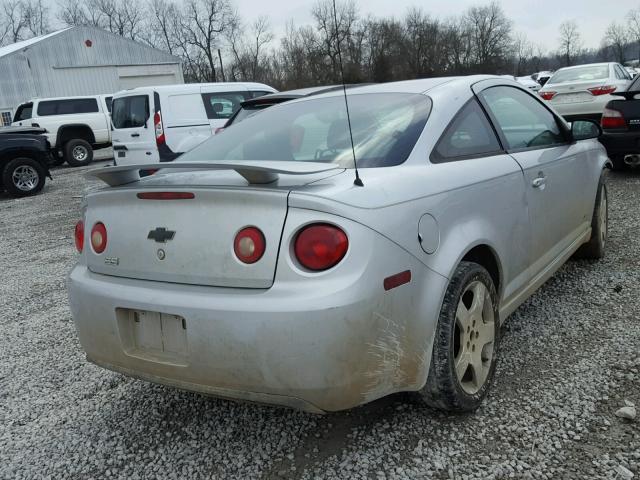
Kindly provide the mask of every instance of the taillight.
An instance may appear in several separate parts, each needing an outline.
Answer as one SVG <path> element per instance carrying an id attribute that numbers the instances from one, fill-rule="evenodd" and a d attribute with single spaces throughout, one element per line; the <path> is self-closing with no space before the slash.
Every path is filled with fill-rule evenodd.
<path id="1" fill-rule="evenodd" d="M 550 91 L 545 91 L 543 92 L 539 92 L 539 94 L 543 99 L 548 101 L 552 99 L 557 93 L 558 92 Z"/>
<path id="2" fill-rule="evenodd" d="M 84 222 L 81 220 L 76 223 L 75 228 L 74 237 L 75 235 L 75 246 L 79 253 L 82 253 L 84 244 Z"/>
<path id="3" fill-rule="evenodd" d="M 601 120 L 601 127 L 604 129 L 613 129 L 626 128 L 627 126 L 626 122 L 621 112 L 610 108 L 605 108 L 602 115 Z"/>
<path id="4" fill-rule="evenodd" d="M 195 194 L 191 192 L 142 192 L 136 194 L 137 198 L 145 200 L 178 200 L 193 199 L 195 198 Z"/>
<path id="5" fill-rule="evenodd" d="M 349 243 L 346 235 L 343 230 L 335 226 L 327 224 L 313 224 L 302 229 L 297 235 L 294 244 L 294 249 L 295 255 L 299 263 L 304 267 L 313 271 L 321 271 L 326 270 L 338 264 L 344 257 L 347 251 Z"/>
<path id="6" fill-rule="evenodd" d="M 244 263 L 249 264 L 256 263 L 264 254 L 266 247 L 266 242 L 263 234 L 257 227 L 246 227 L 237 233 L 234 242 L 234 252 L 238 259 Z"/>
<path id="7" fill-rule="evenodd" d="M 595 96 L 599 96 L 608 94 L 612 93 L 616 90 L 617 86 L 605 85 L 607 86 L 603 86 L 590 88 L 588 90 L 591 94 Z"/>
<path id="8" fill-rule="evenodd" d="M 106 249 L 107 243 L 107 233 L 106 228 L 104 224 L 98 221 L 92 228 L 90 237 L 91 245 L 95 253 L 100 254 Z"/>
<path id="9" fill-rule="evenodd" d="M 165 138 L 163 126 L 162 121 L 161 112 L 157 111 L 154 115 L 154 125 L 156 140 L 156 145 L 161 145 L 165 143 Z"/>

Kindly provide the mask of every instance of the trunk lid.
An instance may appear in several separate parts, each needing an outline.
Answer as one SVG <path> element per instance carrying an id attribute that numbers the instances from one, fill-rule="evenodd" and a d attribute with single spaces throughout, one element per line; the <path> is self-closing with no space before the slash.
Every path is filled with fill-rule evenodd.
<path id="1" fill-rule="evenodd" d="M 608 78 L 576 82 L 570 82 L 554 84 L 546 84 L 544 91 L 553 91 L 557 93 L 551 100 L 551 104 L 567 104 L 593 102 L 597 98 L 588 90 L 591 88 L 601 87 L 608 84 Z"/>
<path id="2" fill-rule="evenodd" d="M 269 288 L 273 282 L 280 239 L 287 210 L 287 190 L 183 188 L 170 188 L 171 192 L 187 192 L 195 194 L 193 199 L 167 200 L 146 200 L 138 198 L 136 194 L 155 190 L 129 188 L 102 192 L 89 197 L 86 218 L 86 236 L 85 249 L 89 269 L 93 272 L 115 276 L 175 283 L 224 287 Z M 236 233 L 245 226 L 256 226 L 263 232 L 266 242 L 265 254 L 256 263 L 248 265 L 238 260 L 234 253 L 233 244 Z M 107 232 L 107 246 L 103 254 L 96 254 L 91 247 L 90 230 L 96 222 L 103 222 Z"/>
<path id="3" fill-rule="evenodd" d="M 250 184 L 242 174 L 252 178 L 252 174 L 242 169 L 240 174 L 232 169 L 188 171 L 176 168 L 163 169 L 165 175 L 160 173 L 122 187 L 104 189 L 88 196 L 85 224 L 85 252 L 89 269 L 96 273 L 138 279 L 197 285 L 243 288 L 268 288 L 273 284 L 280 241 L 287 212 L 287 199 L 291 190 L 340 174 L 345 171 L 330 165 L 314 165 L 302 162 L 298 165 L 287 162 L 291 174 L 276 174 L 278 180 L 265 186 Z M 234 240 L 237 233 L 248 225 L 259 228 L 264 235 L 266 247 L 264 255 L 254 264 L 244 264 L 234 254 Z M 96 254 L 91 247 L 90 232 L 96 222 L 103 222 L 107 232 L 107 245 L 104 253 Z M 166 192 L 193 193 L 193 198 L 169 200 L 150 200 L 137 198 L 139 193 Z M 118 180 L 118 175 L 129 172 L 123 167 L 109 167 L 89 174 L 105 180 Z M 259 166 L 271 174 L 274 170 Z"/>

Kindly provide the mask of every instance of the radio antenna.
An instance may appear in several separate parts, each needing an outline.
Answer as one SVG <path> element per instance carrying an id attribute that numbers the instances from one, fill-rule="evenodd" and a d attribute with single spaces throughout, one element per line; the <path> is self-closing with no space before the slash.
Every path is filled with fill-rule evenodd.
<path id="1" fill-rule="evenodd" d="M 336 0 L 333 0 L 333 11 L 336 34 L 337 51 L 339 60 L 340 71 L 347 117 L 351 146 L 355 171 L 355 176 L 354 185 L 363 187 L 364 185 L 359 175 L 353 138 L 348 101 L 347 97 L 343 66 L 340 45 L 339 26 L 337 16 Z"/>

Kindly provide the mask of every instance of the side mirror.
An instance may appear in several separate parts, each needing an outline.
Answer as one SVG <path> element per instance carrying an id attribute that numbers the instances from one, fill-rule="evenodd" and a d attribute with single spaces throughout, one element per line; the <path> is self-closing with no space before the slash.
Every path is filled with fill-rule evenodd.
<path id="1" fill-rule="evenodd" d="M 600 126 L 596 122 L 589 120 L 577 120 L 571 123 L 571 130 L 574 141 L 598 138 L 602 134 L 602 130 Z"/>

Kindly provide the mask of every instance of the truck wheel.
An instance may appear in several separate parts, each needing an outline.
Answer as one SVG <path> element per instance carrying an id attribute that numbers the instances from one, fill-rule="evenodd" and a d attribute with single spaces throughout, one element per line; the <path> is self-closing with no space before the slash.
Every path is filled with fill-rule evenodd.
<path id="1" fill-rule="evenodd" d="M 80 139 L 74 139 L 67 142 L 64 147 L 64 158 L 69 165 L 73 167 L 85 166 L 90 164 L 93 159 L 93 150 L 91 146 L 87 141 Z"/>
<path id="2" fill-rule="evenodd" d="M 498 297 L 491 277 L 485 268 L 476 263 L 463 261 L 456 270 L 446 291 L 435 332 L 431 363 L 426 384 L 420 392 L 424 400 L 429 406 L 451 412 L 472 412 L 479 407 L 487 393 L 495 371 L 499 337 Z"/>
<path id="3" fill-rule="evenodd" d="M 5 167 L 2 174 L 2 181 L 7 192 L 11 195 L 17 197 L 22 197 L 32 195 L 37 193 L 44 188 L 46 171 L 37 161 L 27 157 L 20 157 L 12 160 Z"/>

